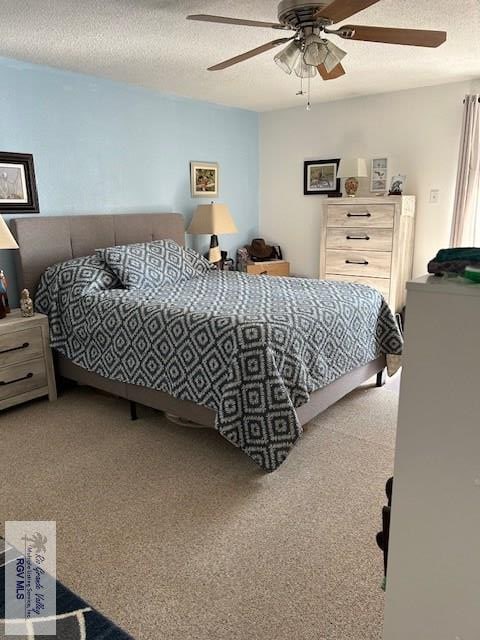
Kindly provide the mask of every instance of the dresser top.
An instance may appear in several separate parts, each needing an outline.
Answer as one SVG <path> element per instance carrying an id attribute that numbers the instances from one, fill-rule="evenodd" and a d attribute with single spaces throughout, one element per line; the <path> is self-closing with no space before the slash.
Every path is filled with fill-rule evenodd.
<path id="1" fill-rule="evenodd" d="M 421 291 L 425 293 L 431 293 L 451 295 L 475 296 L 480 297 L 480 284 L 461 277 L 438 277 L 429 275 L 425 275 L 407 283 L 407 291 Z"/>
<path id="2" fill-rule="evenodd" d="M 388 202 L 394 204 L 399 204 L 401 205 L 407 202 L 415 202 L 416 196 L 412 195 L 392 196 L 382 196 L 377 197 L 373 196 L 365 196 L 347 197 L 349 196 L 325 199 L 327 204 L 344 204 L 348 205 L 361 204 L 370 204 L 370 205 Z"/>
<path id="3" fill-rule="evenodd" d="M 12 309 L 11 313 L 4 318 L 0 320 L 0 334 L 14 330 L 17 330 L 31 326 L 43 324 L 47 323 L 47 316 L 36 312 L 34 316 L 26 318 L 22 317 L 20 309 Z"/>

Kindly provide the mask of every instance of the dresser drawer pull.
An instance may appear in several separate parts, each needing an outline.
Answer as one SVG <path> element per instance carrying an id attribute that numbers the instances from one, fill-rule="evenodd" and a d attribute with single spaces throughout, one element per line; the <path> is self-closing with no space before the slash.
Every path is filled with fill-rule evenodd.
<path id="1" fill-rule="evenodd" d="M 346 260 L 345 262 L 346 264 L 357 265 L 361 265 L 365 266 L 369 265 L 369 262 L 365 260 L 364 261 Z"/>
<path id="2" fill-rule="evenodd" d="M 357 213 L 353 213 L 349 212 L 346 216 L 350 218 L 355 217 L 365 217 L 369 218 L 373 215 L 369 212 Z"/>
<path id="3" fill-rule="evenodd" d="M 34 374 L 30 372 L 26 376 L 16 379 L 7 382 L 5 381 L 0 381 L 0 386 L 5 386 L 19 382 L 32 378 Z"/>
<path id="4" fill-rule="evenodd" d="M 348 240 L 354 240 L 369 241 L 370 239 L 371 238 L 367 235 L 361 235 L 353 236 L 349 235 L 345 237 Z"/>
<path id="5" fill-rule="evenodd" d="M 20 346 L 7 349 L 0 351 L 0 355 L 16 351 L 25 349 L 29 347 L 30 346 L 30 342 L 26 342 L 21 345 Z"/>

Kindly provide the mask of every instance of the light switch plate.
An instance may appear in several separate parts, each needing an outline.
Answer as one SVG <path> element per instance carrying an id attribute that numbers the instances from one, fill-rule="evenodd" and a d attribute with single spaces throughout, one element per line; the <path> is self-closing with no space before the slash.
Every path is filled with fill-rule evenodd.
<path id="1" fill-rule="evenodd" d="M 435 204 L 436 204 L 439 202 L 440 196 L 440 191 L 437 189 L 433 189 L 435 190 L 431 190 L 430 195 L 430 203 Z"/>

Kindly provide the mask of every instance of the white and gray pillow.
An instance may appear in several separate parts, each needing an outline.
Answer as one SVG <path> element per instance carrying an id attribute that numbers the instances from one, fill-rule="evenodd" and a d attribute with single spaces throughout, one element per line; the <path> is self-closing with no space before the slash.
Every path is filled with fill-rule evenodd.
<path id="1" fill-rule="evenodd" d="M 165 285 L 181 283 L 207 272 L 210 268 L 210 263 L 192 250 L 185 250 L 172 240 L 161 240 L 151 242 L 120 246 L 97 250 L 96 255 L 104 261 L 127 289 L 150 289 Z"/>

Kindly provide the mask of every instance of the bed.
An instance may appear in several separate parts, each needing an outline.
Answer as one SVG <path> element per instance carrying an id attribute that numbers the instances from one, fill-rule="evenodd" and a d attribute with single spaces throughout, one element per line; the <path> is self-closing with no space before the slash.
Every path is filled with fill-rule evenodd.
<path id="1" fill-rule="evenodd" d="M 122 325 L 132 316 L 142 325 L 142 347 L 145 358 L 158 338 L 143 331 L 150 318 L 162 323 L 162 335 L 178 322 L 185 327 L 177 336 L 171 334 L 170 353 L 179 354 L 199 325 L 207 336 L 216 328 L 209 348 L 226 374 L 221 381 L 209 380 L 209 393 L 200 394 L 198 386 L 185 384 L 189 374 L 187 361 L 174 381 L 155 375 L 117 373 L 117 369 L 105 366 L 117 356 L 113 351 L 99 367 L 93 365 L 93 359 L 52 339 L 58 375 L 179 417 L 202 426 L 215 428 L 230 442 L 241 449 L 266 471 L 274 471 L 281 465 L 302 432 L 302 426 L 375 374 L 380 384 L 388 354 L 400 355 L 402 342 L 390 310 L 379 294 L 367 287 L 302 279 L 271 278 L 213 272 L 172 292 L 157 292 L 153 297 L 140 292 L 109 291 L 80 301 L 84 310 L 114 309 Z M 171 239 L 181 246 L 185 245 L 185 226 L 182 214 L 167 213 L 23 218 L 12 220 L 12 227 L 19 245 L 17 272 L 22 287 L 28 288 L 34 297 L 43 273 L 53 265 L 93 254 L 100 248 Z M 236 337 L 234 354 L 245 351 L 237 360 L 221 361 L 232 352 L 217 349 L 222 331 Z M 310 353 L 316 337 L 326 341 L 323 352 Z M 365 342 L 361 349 L 351 340 L 356 331 Z M 285 355 L 301 353 L 294 364 Z M 242 373 L 246 361 L 254 368 Z M 86 332 L 79 318 L 78 331 Z M 177 358 L 174 365 L 181 370 L 181 361 Z M 323 332 L 313 333 L 321 323 Z M 319 296 L 324 303 L 314 303 Z"/>

